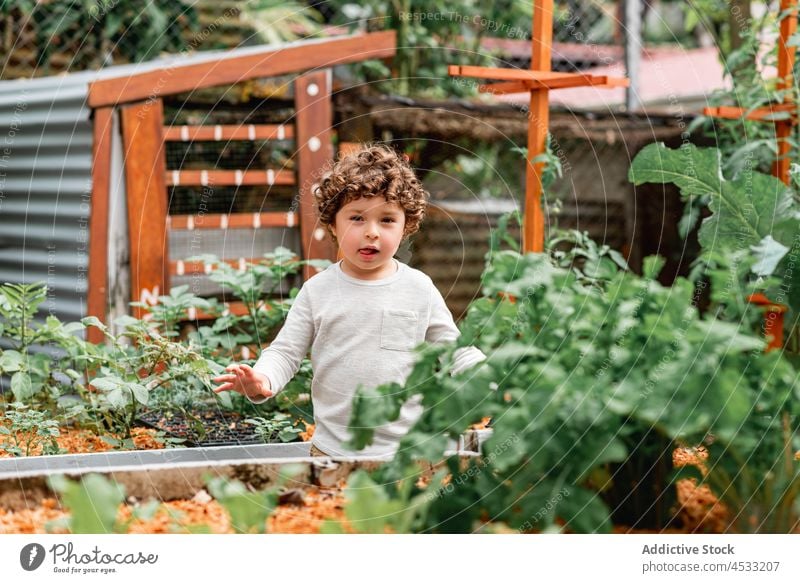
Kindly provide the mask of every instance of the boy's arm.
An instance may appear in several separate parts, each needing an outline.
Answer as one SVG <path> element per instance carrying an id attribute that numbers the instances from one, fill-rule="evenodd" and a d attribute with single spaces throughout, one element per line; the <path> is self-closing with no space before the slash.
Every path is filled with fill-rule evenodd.
<path id="1" fill-rule="evenodd" d="M 269 347 L 263 350 L 258 360 L 253 367 L 255 371 L 267 377 L 273 396 L 282 390 L 297 372 L 303 359 L 308 352 L 314 333 L 314 325 L 308 289 L 306 284 L 302 286 L 290 309 L 283 326 Z M 270 397 L 258 398 L 248 398 L 251 402 L 258 404 L 266 401 Z"/>
<path id="2" fill-rule="evenodd" d="M 452 315 L 441 294 L 431 280 L 430 305 L 431 309 L 428 327 L 425 340 L 432 343 L 442 343 L 453 342 L 461 335 L 453 319 Z M 473 345 L 457 349 L 454 354 L 455 362 L 450 374 L 455 375 L 479 363 L 487 358 L 485 354 Z"/>

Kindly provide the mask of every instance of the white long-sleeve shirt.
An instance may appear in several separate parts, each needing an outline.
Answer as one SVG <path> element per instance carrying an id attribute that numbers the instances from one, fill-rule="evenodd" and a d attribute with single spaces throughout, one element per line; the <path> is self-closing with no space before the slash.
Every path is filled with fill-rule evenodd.
<path id="1" fill-rule="evenodd" d="M 375 429 L 373 444 L 357 452 L 343 445 L 351 438 L 348 429 L 354 395 L 359 384 L 372 387 L 391 382 L 404 384 L 413 367 L 417 354 L 411 350 L 421 342 L 442 343 L 455 341 L 460 333 L 440 293 L 426 274 L 394 259 L 398 269 L 394 274 L 379 280 L 360 280 L 344 273 L 338 261 L 304 283 L 288 313 L 285 323 L 271 345 L 262 352 L 254 368 L 269 379 L 273 393 L 280 392 L 296 373 L 310 346 L 313 373 L 312 396 L 316 428 L 312 443 L 327 454 L 335 456 L 371 456 L 394 455 L 400 440 L 423 413 L 419 399 L 411 399 L 402 407 L 399 420 Z M 456 350 L 454 367 L 449 374 L 459 373 L 487 358 L 480 350 L 470 346 Z"/>

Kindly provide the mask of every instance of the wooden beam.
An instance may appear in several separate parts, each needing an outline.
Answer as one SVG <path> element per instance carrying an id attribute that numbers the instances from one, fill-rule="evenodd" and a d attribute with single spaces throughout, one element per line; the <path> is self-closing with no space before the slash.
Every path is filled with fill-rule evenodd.
<path id="1" fill-rule="evenodd" d="M 178 260 L 169 260 L 169 272 L 171 276 L 200 275 L 213 273 L 211 266 L 202 261 Z M 232 267 L 238 268 L 243 271 L 251 265 L 263 263 L 264 259 L 257 257 L 253 258 L 247 257 L 243 257 L 236 259 L 226 259 L 222 261 Z"/>
<path id="2" fill-rule="evenodd" d="M 794 103 L 782 103 L 749 110 L 739 107 L 728 106 L 710 107 L 703 108 L 703 115 L 716 118 L 739 120 L 744 119 L 751 121 L 774 121 L 768 118 L 778 113 L 791 112 L 793 118 L 797 107 Z M 796 119 L 789 119 L 792 123 L 796 123 Z"/>
<path id="3" fill-rule="evenodd" d="M 265 124 L 267 125 L 244 125 L 168 126 L 164 127 L 164 140 L 170 142 L 211 141 L 236 141 L 273 140 L 289 140 L 294 138 L 294 125 Z"/>
<path id="4" fill-rule="evenodd" d="M 396 51 L 396 31 L 384 31 L 374 33 L 313 41 L 306 41 L 283 47 L 265 46 L 263 50 L 253 54 L 241 55 L 234 51 L 199 63 L 175 65 L 143 73 L 96 81 L 90 84 L 88 103 L 93 108 L 143 100 L 153 101 L 164 96 L 216 86 L 229 85 L 256 78 L 271 77 L 371 59 L 382 59 L 393 57 Z"/>
<path id="5" fill-rule="evenodd" d="M 551 72 L 549 64 L 546 70 L 535 70 L 503 68 L 463 65 L 448 65 L 448 74 L 452 76 L 517 81 L 564 79 L 579 74 L 563 72 Z"/>
<path id="6" fill-rule="evenodd" d="M 780 23 L 780 33 L 778 43 L 778 89 L 787 90 L 793 86 L 793 72 L 796 55 L 796 46 L 789 42 L 797 31 L 797 0 L 781 0 L 780 5 L 781 12 L 784 16 Z M 786 184 L 790 185 L 791 147 L 791 139 L 793 128 L 793 122 L 779 119 L 776 123 L 777 158 L 773 166 L 773 174 Z M 784 103 L 793 103 L 788 91 L 784 99 Z"/>
<path id="7" fill-rule="evenodd" d="M 94 111 L 93 120 L 92 183 L 91 211 L 89 222 L 89 255 L 87 301 L 86 316 L 96 316 L 100 321 L 105 322 L 107 315 L 107 296 L 109 212 L 111 147 L 113 124 L 113 108 L 103 107 Z M 103 333 L 94 326 L 87 329 L 87 340 L 94 343 L 101 343 L 104 339 Z"/>
<path id="8" fill-rule="evenodd" d="M 179 230 L 214 229 L 250 229 L 284 227 L 295 227 L 298 223 L 298 214 L 293 212 L 263 212 L 258 213 L 210 214 L 198 215 L 172 215 L 168 217 L 167 222 L 168 229 Z"/>
<path id="9" fill-rule="evenodd" d="M 325 170 L 333 161 L 333 147 L 331 137 L 332 116 L 331 95 L 332 73 L 329 69 L 304 74 L 295 80 L 296 141 L 298 162 L 298 178 L 300 189 L 299 209 L 301 233 L 301 254 L 304 259 L 321 258 L 336 261 L 337 251 L 326 229 L 319 223 L 315 207 L 313 193 Z M 307 264 L 304 268 L 304 280 L 311 278 L 317 272 Z"/>
<path id="10" fill-rule="evenodd" d="M 287 170 L 266 170 L 174 170 L 166 171 L 165 178 L 167 186 L 228 186 L 251 185 L 294 185 L 296 181 L 294 172 Z"/>
<path id="11" fill-rule="evenodd" d="M 163 120 L 163 104 L 160 99 L 121 107 L 126 183 L 130 249 L 131 293 L 133 301 L 152 301 L 159 295 L 168 293 L 167 232 L 167 193 L 165 179 L 165 154 L 162 134 Z M 145 312 L 140 308 L 133 308 L 134 317 L 141 317 Z"/>
<path id="12" fill-rule="evenodd" d="M 504 80 L 522 84 L 530 90 L 537 89 L 557 89 L 586 86 L 625 87 L 630 83 L 628 79 L 587 74 L 569 73 L 561 73 L 548 71 L 494 68 L 471 66 L 450 65 L 448 69 L 450 75 L 455 76 Z M 520 87 L 520 85 L 514 85 L 513 87 Z M 518 91 L 525 91 L 525 88 Z"/>
<path id="13" fill-rule="evenodd" d="M 532 85 L 525 81 L 512 81 L 510 82 L 503 82 L 484 84 L 478 85 L 478 92 L 499 95 L 527 92 L 532 91 Z"/>
<path id="14" fill-rule="evenodd" d="M 526 165 L 526 190 L 523 225 L 522 252 L 544 252 L 545 228 L 544 211 L 542 207 L 541 195 L 543 190 L 542 181 L 544 166 L 542 162 L 534 163 L 534 159 L 546 150 L 546 143 L 549 124 L 549 91 L 545 89 L 531 91 L 529 106 L 528 157 Z M 551 67 L 553 0 L 534 0 L 533 10 L 532 49 L 531 68 L 536 71 L 549 72 Z"/>

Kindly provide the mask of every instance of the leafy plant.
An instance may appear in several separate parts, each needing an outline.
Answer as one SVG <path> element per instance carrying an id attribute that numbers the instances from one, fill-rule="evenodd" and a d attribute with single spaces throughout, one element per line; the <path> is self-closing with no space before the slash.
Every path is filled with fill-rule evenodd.
<path id="1" fill-rule="evenodd" d="M 707 264 L 720 265 L 734 257 L 748 265 L 748 270 L 735 269 L 734 275 L 739 281 L 726 288 L 733 297 L 760 291 L 779 303 L 788 303 L 796 313 L 800 307 L 800 270 L 793 269 L 799 243 L 797 235 L 800 230 L 800 205 L 795 192 L 775 177 L 753 170 L 728 179 L 723 176 L 721 151 L 715 148 L 698 148 L 688 144 L 677 150 L 668 149 L 662 144 L 651 144 L 640 151 L 631 165 L 629 179 L 637 185 L 647 182 L 674 183 L 680 190 L 683 200 L 689 205 L 695 204 L 698 198 L 707 198 L 710 215 L 703 220 L 699 232 L 699 240 L 703 251 L 700 270 Z M 741 316 L 742 310 L 732 310 L 733 318 Z M 724 298 L 721 290 L 716 297 Z"/>
<path id="2" fill-rule="evenodd" d="M 58 420 L 50 419 L 46 412 L 31 410 L 26 406 L 20 403 L 12 403 L 4 415 L 4 421 L 0 421 L 0 448 L 14 456 L 27 456 L 34 452 L 37 448 L 41 448 L 41 452 L 45 455 L 62 453 L 56 439 L 60 435 Z"/>
<path id="3" fill-rule="evenodd" d="M 40 306 L 47 298 L 47 289 L 43 283 L 25 284 L 6 283 L 0 286 L 0 334 L 11 347 L 0 351 L 0 374 L 10 375 L 10 387 L 15 399 L 20 402 L 29 402 L 36 399 L 53 410 L 64 385 L 68 385 L 82 377 L 81 356 L 88 350 L 92 350 L 83 339 L 75 334 L 84 329 L 80 323 L 62 323 L 53 316 L 46 317 L 43 323 L 36 321 Z"/>
<path id="4" fill-rule="evenodd" d="M 303 429 L 297 426 L 295 419 L 290 414 L 277 412 L 267 418 L 262 417 L 256 418 L 248 418 L 244 422 L 254 426 L 257 435 L 267 443 L 273 443 L 276 439 L 282 443 L 295 441 Z"/>
<path id="5" fill-rule="evenodd" d="M 59 493 L 64 507 L 71 512 L 65 519 L 48 523 L 48 532 L 58 528 L 66 528 L 73 534 L 98 534 L 127 533 L 132 522 L 136 520 L 150 520 L 161 505 L 156 499 L 133 508 L 130 516 L 127 520 L 118 520 L 118 509 L 125 499 L 125 490 L 124 486 L 99 474 L 89 474 L 78 481 L 69 480 L 65 475 L 52 475 L 48 480 L 50 488 Z"/>
<path id="6" fill-rule="evenodd" d="M 186 49 L 186 36 L 199 28 L 198 12 L 192 3 L 159 0 L 143 4 L 134 0 L 81 0 L 24 2 L 3 2 L 0 6 L 0 13 L 21 23 L 29 23 L 36 42 L 31 45 L 36 51 L 36 66 L 53 72 L 56 55 L 66 53 L 70 56 L 69 65 L 71 69 L 95 69 L 114 64 L 152 60 L 164 52 L 180 52 Z"/>
<path id="7" fill-rule="evenodd" d="M 282 468 L 278 475 L 276 482 L 268 489 L 261 491 L 250 491 L 246 485 L 237 480 L 229 480 L 223 477 L 210 477 L 206 479 L 206 484 L 210 494 L 225 508 L 229 515 L 232 529 L 237 533 L 264 533 L 266 529 L 266 521 L 278 505 L 279 491 L 287 481 L 291 480 L 304 470 L 304 466 L 296 465 L 289 465 Z"/>
<path id="8" fill-rule="evenodd" d="M 184 285 L 172 288 L 168 294 L 159 296 L 157 303 L 153 304 L 145 302 L 130 302 L 131 306 L 145 308 L 148 313 L 148 320 L 155 324 L 165 337 L 176 337 L 180 335 L 178 327 L 181 322 L 186 320 L 187 312 L 191 309 L 207 311 L 212 313 L 218 310 L 217 302 L 199 297 L 187 291 L 190 286 Z"/>
<path id="9" fill-rule="evenodd" d="M 628 266 L 623 256 L 617 251 L 606 245 L 598 246 L 585 231 L 570 230 L 554 232 L 547 242 L 547 248 L 557 265 L 564 268 L 572 268 L 577 277 L 588 283 L 595 283 L 612 279 L 620 269 L 627 270 Z"/>
<path id="10" fill-rule="evenodd" d="M 83 388 L 81 395 L 90 405 L 90 412 L 104 420 L 108 429 L 120 433 L 123 439 L 130 443 L 132 428 L 139 410 L 150 402 L 150 395 L 156 391 L 180 391 L 183 384 L 195 384 L 210 390 L 212 377 L 222 371 L 223 367 L 201 355 L 197 346 L 171 341 L 149 326 L 148 322 L 125 316 L 115 322 L 123 328 L 123 333 L 117 336 L 113 335 L 106 326 L 93 317 L 84 318 L 83 324 L 98 327 L 109 341 L 101 356 L 87 357 L 96 374 L 90 381 L 91 389 Z"/>
<path id="11" fill-rule="evenodd" d="M 366 471 L 360 470 L 350 473 L 345 490 L 345 514 L 348 524 L 359 533 L 368 534 L 403 533 L 419 529 L 425 522 L 426 511 L 433 499 L 426 493 L 418 493 L 414 496 L 414 485 L 417 473 L 412 467 L 403 480 L 392 485 L 393 495 L 389 495 L 386 488 L 374 481 Z M 327 534 L 341 534 L 346 532 L 344 525 L 338 521 L 328 520 L 322 525 L 321 532 Z M 433 476 L 434 483 L 438 483 L 443 476 L 443 471 Z"/>
<path id="12" fill-rule="evenodd" d="M 656 257 L 645 260 L 645 278 L 620 270 L 605 282 L 587 282 L 578 273 L 556 266 L 548 255 L 501 250 L 493 246 L 482 278 L 484 296 L 471 304 L 458 341 L 450 346 L 422 345 L 418 361 L 403 386 L 394 383 L 356 393 L 350 427 L 356 449 L 371 443 L 373 429 L 397 418 L 402 404 L 419 394 L 425 412 L 402 441 L 394 461 L 379 470 L 378 482 L 391 485 L 416 459 L 441 460 L 449 438 L 455 439 L 465 427 L 487 415 L 493 418 L 493 435 L 484 445 L 485 464 L 472 471 L 463 471 L 455 457 L 446 462 L 458 487 L 438 489 L 429 510 L 426 528 L 444 532 L 470 532 L 480 520 L 504 521 L 514 528 L 526 528 L 536 516 L 535 529 L 545 531 L 608 532 L 612 525 L 601 493 L 614 486 L 614 468 L 630 456 L 627 436 L 637 433 L 674 443 L 699 443 L 712 434 L 728 461 L 733 452 L 753 452 L 758 443 L 775 442 L 775 428 L 764 429 L 763 417 L 780 418 L 786 413 L 796 423 L 794 405 L 785 398 L 798 386 L 790 368 L 778 354 L 763 355 L 764 341 L 718 319 L 702 319 L 694 303 L 695 286 L 680 277 L 670 289 L 654 280 L 663 262 Z M 476 345 L 489 357 L 481 366 L 453 377 L 448 371 L 458 347 Z M 758 451 L 766 464 L 784 458 L 784 452 L 771 446 Z M 764 402 L 764 409 L 750 407 L 753 402 Z"/>
<path id="13" fill-rule="evenodd" d="M 67 527 L 72 534 L 79 534 L 112 533 L 120 532 L 117 516 L 119 506 L 124 500 L 124 487 L 97 474 L 90 474 L 78 481 L 73 481 L 60 474 L 49 477 L 50 488 L 60 493 L 65 507 L 70 510 L 70 515 L 65 522 L 53 526 Z"/>

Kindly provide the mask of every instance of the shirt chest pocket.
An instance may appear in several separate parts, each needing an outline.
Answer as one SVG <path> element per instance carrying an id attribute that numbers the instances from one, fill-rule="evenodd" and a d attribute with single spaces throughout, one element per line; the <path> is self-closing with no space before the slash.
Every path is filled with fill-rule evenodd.
<path id="1" fill-rule="evenodd" d="M 413 311 L 390 309 L 383 309 L 380 338 L 380 347 L 384 349 L 404 351 L 409 351 L 413 349 L 416 344 L 417 320 L 417 314 Z"/>

